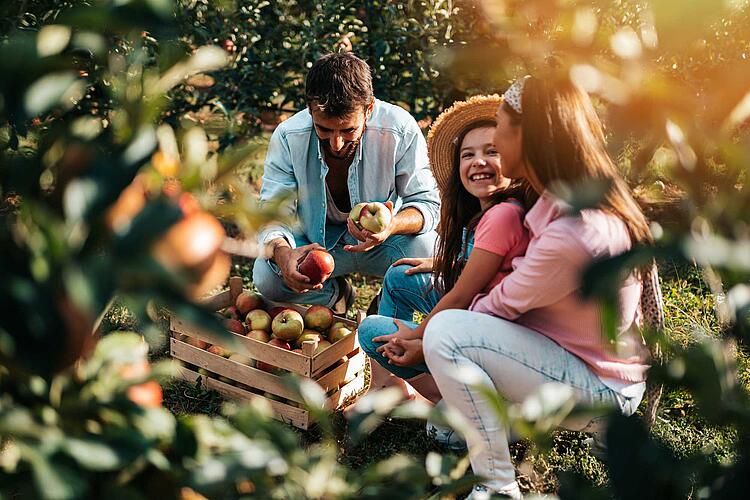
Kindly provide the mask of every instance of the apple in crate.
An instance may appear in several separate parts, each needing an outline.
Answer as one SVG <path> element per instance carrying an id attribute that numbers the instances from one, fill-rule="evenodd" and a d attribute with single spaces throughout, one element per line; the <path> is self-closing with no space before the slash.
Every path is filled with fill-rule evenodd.
<path id="1" fill-rule="evenodd" d="M 207 351 L 214 354 L 227 358 L 229 358 L 233 353 L 230 351 L 220 346 L 215 344 L 208 348 Z"/>
<path id="2" fill-rule="evenodd" d="M 253 310 L 263 308 L 264 303 L 262 297 L 258 293 L 251 291 L 244 291 L 238 295 L 236 300 L 235 305 L 240 315 L 243 316 Z"/>
<path id="3" fill-rule="evenodd" d="M 263 330 L 267 332 L 271 330 L 271 326 L 272 320 L 270 315 L 264 310 L 260 309 L 256 309 L 249 312 L 245 318 L 245 322 L 249 330 Z"/>
<path id="4" fill-rule="evenodd" d="M 247 366 L 254 367 L 256 364 L 255 360 L 245 355 L 238 353 L 233 353 L 228 359 Z"/>
<path id="5" fill-rule="evenodd" d="M 266 343 L 270 341 L 270 336 L 268 332 L 264 330 L 251 330 L 246 336 L 253 339 Z"/>
<path id="6" fill-rule="evenodd" d="M 329 339 L 332 344 L 338 341 L 351 334 L 353 331 L 345 326 L 342 326 L 335 329 L 332 329 L 329 334 Z"/>
<path id="7" fill-rule="evenodd" d="M 185 340 L 186 343 L 194 347 L 196 347 L 200 349 L 207 349 L 210 345 L 210 344 L 202 340 L 195 337 L 187 337 Z"/>
<path id="8" fill-rule="evenodd" d="M 272 320 L 280 313 L 287 309 L 286 307 L 277 306 L 270 309 L 269 312 L 270 315 Z"/>
<path id="9" fill-rule="evenodd" d="M 304 323 L 302 315 L 298 312 L 292 309 L 286 309 L 278 314 L 272 321 L 272 331 L 274 336 L 285 341 L 293 341 L 297 339 L 304 329 Z"/>
<path id="10" fill-rule="evenodd" d="M 350 217 L 357 227 L 371 231 L 373 233 L 380 233 L 390 225 L 393 216 L 390 208 L 385 204 L 378 202 L 358 203 L 350 212 Z M 358 213 L 355 212 L 359 209 Z"/>
<path id="11" fill-rule="evenodd" d="M 224 317 L 231 319 L 239 320 L 240 319 L 239 312 L 236 306 L 232 306 L 227 308 L 222 313 Z"/>
<path id="12" fill-rule="evenodd" d="M 234 319 L 224 319 L 224 326 L 230 331 L 241 335 L 245 335 L 246 331 L 244 326 L 242 322 L 238 320 Z"/>
<path id="13" fill-rule="evenodd" d="M 305 313 L 304 318 L 305 326 L 308 328 L 320 331 L 324 331 L 330 328 L 333 321 L 333 312 L 327 307 L 320 305 L 313 305 Z"/>
<path id="14" fill-rule="evenodd" d="M 308 341 L 315 341 L 320 342 L 323 338 L 320 332 L 313 330 L 309 329 L 305 329 L 302 333 L 297 339 L 295 343 L 296 346 L 301 348 L 303 342 Z"/>
<path id="15" fill-rule="evenodd" d="M 310 279 L 310 285 L 316 285 L 325 281 L 334 270 L 335 264 L 333 257 L 327 251 L 317 249 L 309 251 L 298 267 L 299 272 Z"/>
<path id="16" fill-rule="evenodd" d="M 267 343 L 270 345 L 291 351 L 291 347 L 288 343 L 281 339 L 277 338 L 273 338 Z M 257 361 L 256 368 L 270 373 L 273 373 L 279 370 L 279 368 L 267 363 L 261 361 Z"/>
<path id="17" fill-rule="evenodd" d="M 325 340 L 321 340 L 318 345 L 318 346 L 314 352 L 314 356 L 322 352 L 332 345 L 329 341 Z"/>
<path id="18" fill-rule="evenodd" d="M 330 338 L 334 332 L 340 328 L 345 328 L 347 327 L 345 323 L 341 321 L 335 321 L 328 330 L 327 335 Z"/>

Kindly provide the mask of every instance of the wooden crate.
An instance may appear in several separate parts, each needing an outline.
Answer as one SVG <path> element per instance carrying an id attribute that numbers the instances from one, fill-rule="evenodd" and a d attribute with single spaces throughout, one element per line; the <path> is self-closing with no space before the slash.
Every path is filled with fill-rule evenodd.
<path id="1" fill-rule="evenodd" d="M 192 383 L 199 383 L 228 397 L 238 399 L 264 398 L 270 403 L 276 418 L 302 429 L 308 429 L 312 422 L 309 412 L 301 406 L 302 399 L 286 386 L 281 376 L 251 367 L 195 347 L 181 340 L 185 336 L 195 337 L 209 343 L 227 347 L 226 342 L 209 333 L 187 324 L 173 315 L 170 319 L 170 352 L 173 357 L 183 362 L 180 374 L 181 378 Z M 367 357 L 360 347 L 355 334 L 348 335 L 318 354 L 313 354 L 318 344 L 314 341 L 304 342 L 302 355 L 230 332 L 240 345 L 232 350 L 249 357 L 281 368 L 284 375 L 291 373 L 315 381 L 327 394 L 327 408 L 334 410 L 352 403 L 365 388 L 365 371 Z M 209 298 L 204 302 L 210 308 L 217 311 L 234 304 L 237 296 L 243 291 L 241 278 L 234 277 L 230 279 L 230 289 Z M 334 316 L 334 321 L 341 321 L 354 331 L 365 315 L 359 310 L 356 322 L 340 316 Z M 306 308 L 298 305 L 277 303 L 266 301 L 268 307 L 284 306 L 304 313 Z M 209 374 L 199 374 L 200 369 L 206 370 Z"/>

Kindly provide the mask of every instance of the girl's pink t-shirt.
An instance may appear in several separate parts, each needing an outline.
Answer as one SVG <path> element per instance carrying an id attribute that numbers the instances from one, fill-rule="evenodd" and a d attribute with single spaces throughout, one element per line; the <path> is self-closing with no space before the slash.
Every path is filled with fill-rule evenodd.
<path id="1" fill-rule="evenodd" d="M 529 234 L 523 223 L 525 211 L 521 205 L 514 202 L 502 202 L 492 207 L 485 212 L 479 222 L 474 232 L 473 249 L 481 249 L 499 255 L 503 257 L 500 268 L 495 276 L 482 292 L 487 293 L 513 271 L 512 262 L 514 258 L 524 255 L 529 242 Z"/>

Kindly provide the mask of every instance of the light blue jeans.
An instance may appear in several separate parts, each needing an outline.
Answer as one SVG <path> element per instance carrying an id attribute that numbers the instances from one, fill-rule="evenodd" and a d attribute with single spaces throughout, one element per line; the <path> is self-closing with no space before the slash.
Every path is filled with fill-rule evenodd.
<path id="1" fill-rule="evenodd" d="M 324 282 L 322 289 L 309 291 L 303 294 L 299 294 L 290 289 L 283 281 L 281 271 L 273 261 L 262 259 L 256 259 L 253 269 L 253 283 L 261 294 L 273 301 L 312 304 L 319 304 L 331 307 L 335 304 L 339 295 L 339 286 L 333 278 L 356 272 L 373 276 L 384 276 L 392 263 L 401 258 L 410 257 L 427 257 L 433 255 L 436 236 L 434 230 L 420 235 L 395 235 L 367 252 L 349 252 L 344 250 L 344 245 L 354 245 L 359 242 L 347 231 L 328 252 L 334 257 L 335 267 L 330 278 Z M 311 244 L 304 236 L 296 235 L 295 242 L 297 247 Z"/>
<path id="2" fill-rule="evenodd" d="M 485 478 L 484 484 L 498 492 L 518 492 L 515 474 L 510 455 L 506 430 L 489 401 L 476 386 L 481 385 L 493 388 L 510 403 L 519 403 L 543 384 L 550 382 L 562 383 L 571 387 L 579 404 L 612 407 L 629 416 L 637 409 L 641 397 L 626 397 L 606 386 L 588 367 L 583 361 L 540 333 L 504 319 L 464 310 L 445 310 L 435 315 L 426 328 L 423 345 L 426 363 L 447 405 L 457 410 L 466 417 L 476 432 L 466 436 L 473 472 Z M 565 426 L 573 430 L 589 430 L 590 418 Z M 461 374 L 473 373 L 474 383 L 468 386 Z"/>
<path id="3" fill-rule="evenodd" d="M 412 328 L 417 326 L 413 321 L 414 311 L 428 314 L 435 306 L 442 296 L 432 287 L 432 273 L 419 273 L 408 275 L 404 272 L 412 267 L 408 265 L 391 266 L 384 276 L 381 299 L 379 307 L 379 315 L 369 316 L 358 327 L 358 337 L 361 346 L 368 356 L 395 375 L 404 379 L 409 379 L 428 371 L 427 366 L 423 364 L 412 367 L 400 367 L 389 364 L 387 358 L 377 352 L 377 348 L 383 344 L 373 342 L 373 338 L 380 336 L 394 333 L 397 329 L 393 321 L 394 317 L 399 319 Z"/>

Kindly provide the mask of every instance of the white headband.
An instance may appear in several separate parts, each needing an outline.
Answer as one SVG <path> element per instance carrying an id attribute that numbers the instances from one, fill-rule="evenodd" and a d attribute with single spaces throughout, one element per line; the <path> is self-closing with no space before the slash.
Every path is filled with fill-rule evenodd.
<path id="1" fill-rule="evenodd" d="M 519 114 L 522 114 L 522 97 L 525 84 L 531 75 L 527 75 L 515 81 L 506 91 L 503 95 L 503 100 L 515 111 Z"/>

